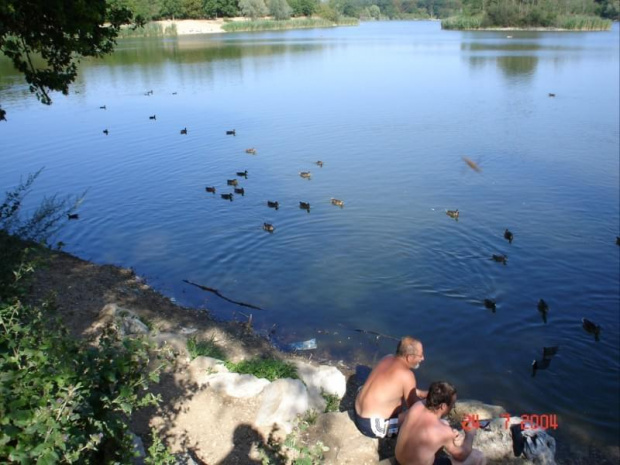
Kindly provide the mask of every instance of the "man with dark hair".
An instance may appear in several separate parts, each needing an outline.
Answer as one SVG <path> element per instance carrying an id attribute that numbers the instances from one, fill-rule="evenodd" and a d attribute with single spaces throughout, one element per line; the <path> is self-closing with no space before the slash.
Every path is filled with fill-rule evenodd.
<path id="1" fill-rule="evenodd" d="M 417 368 L 424 359 L 423 348 L 420 341 L 408 336 L 402 338 L 397 347 L 396 355 L 390 355 L 382 359 L 373 370 L 357 395 L 355 406 L 355 424 L 364 435 L 374 438 L 380 438 L 396 434 L 404 414 L 402 413 L 403 403 L 409 408 L 418 400 L 426 397 L 427 392 L 417 389 L 416 379 L 412 370 Z"/>
<path id="2" fill-rule="evenodd" d="M 442 418 L 450 412 L 456 403 L 457 391 L 450 383 L 441 381 L 430 384 L 426 403 L 418 402 L 406 413 L 398 438 L 395 451 L 397 460 L 400 465 L 482 465 L 486 464 L 486 459 L 481 451 L 471 448 L 476 432 L 475 428 L 466 432 L 464 436 L 456 430 L 451 428 Z M 443 446 L 451 457 L 436 457 L 436 454 Z"/>

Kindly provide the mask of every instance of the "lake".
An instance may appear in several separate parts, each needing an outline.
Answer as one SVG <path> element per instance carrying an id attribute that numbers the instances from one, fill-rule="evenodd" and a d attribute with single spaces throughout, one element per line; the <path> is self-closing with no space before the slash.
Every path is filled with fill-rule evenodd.
<path id="1" fill-rule="evenodd" d="M 183 305 L 208 308 L 216 318 L 244 320 L 251 312 L 258 332 L 273 330 L 279 345 L 316 338 L 319 354 L 351 363 L 371 363 L 395 349 L 395 340 L 357 331 L 366 330 L 394 337 L 410 334 L 423 340 L 426 360 L 416 373 L 421 388 L 440 378 L 455 383 L 460 396 L 503 405 L 511 414 L 557 414 L 559 448 L 594 442 L 599 448 L 618 447 L 620 408 L 620 248 L 615 242 L 620 233 L 619 26 L 607 32 L 481 32 L 441 31 L 439 22 L 378 22 L 343 28 L 122 40 L 113 56 L 82 62 L 79 76 L 68 97 L 56 94 L 52 107 L 41 106 L 4 58 L 0 61 L 0 100 L 9 120 L 0 125 L 2 164 L 0 183 L 7 191 L 20 177 L 46 166 L 29 199 L 30 208 L 46 193 L 76 194 L 88 190 L 78 221 L 70 221 L 58 235 L 68 252 L 94 262 L 130 266 L 150 284 Z M 560 346 L 549 367 L 532 375 L 531 365 L 548 346 Z M 241 307 L 189 285 L 183 279 L 217 289 L 228 298 L 261 307 L 262 311 Z M 234 190 L 226 181 L 235 177 L 246 191 L 229 202 L 219 196 Z M 602 327 L 599 341 L 581 327 L 584 316 Z M 545 323 L 536 306 L 540 298 L 550 304 Z M 496 300 L 496 312 L 484 307 L 484 299 Z M 506 254 L 506 265 L 492 260 L 492 254 Z M 506 228 L 515 235 L 512 244 L 502 237 Z M 344 208 L 330 204 L 331 197 L 344 200 Z M 267 200 L 280 202 L 279 210 L 267 208 Z M 275 225 L 273 234 L 262 230 L 265 222 Z M 299 201 L 310 202 L 310 212 L 299 208 Z M 458 222 L 445 212 L 459 209 Z M 206 193 L 205 186 L 216 186 L 217 194 Z M 247 170 L 247 180 L 235 174 Z"/>

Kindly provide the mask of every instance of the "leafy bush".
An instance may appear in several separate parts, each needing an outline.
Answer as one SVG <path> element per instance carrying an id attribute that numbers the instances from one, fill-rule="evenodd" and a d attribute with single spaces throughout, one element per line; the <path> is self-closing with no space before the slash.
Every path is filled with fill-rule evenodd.
<path id="1" fill-rule="evenodd" d="M 290 378 L 297 379 L 298 377 L 296 367 L 290 363 L 281 360 L 273 359 L 267 359 L 256 358 L 249 360 L 237 363 L 227 362 L 226 367 L 232 372 L 243 374 L 250 374 L 260 378 L 264 378 L 273 381 L 282 378 Z"/>
<path id="2" fill-rule="evenodd" d="M 331 412 L 335 412 L 339 410 L 340 404 L 341 399 L 336 395 L 328 393 L 322 390 L 321 395 L 326 402 L 326 406 L 324 412 L 325 413 Z"/>
<path id="3" fill-rule="evenodd" d="M 196 336 L 191 336 L 187 342 L 187 347 L 190 357 L 192 360 L 200 356 L 205 356 L 214 358 L 224 360 L 225 356 L 223 351 L 215 342 L 213 337 L 207 340 L 197 340 Z"/>

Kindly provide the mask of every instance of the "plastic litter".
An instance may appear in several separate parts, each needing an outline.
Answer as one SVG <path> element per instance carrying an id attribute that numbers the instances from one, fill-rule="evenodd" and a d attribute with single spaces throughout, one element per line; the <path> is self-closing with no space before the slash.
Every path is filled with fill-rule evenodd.
<path id="1" fill-rule="evenodd" d="M 292 350 L 307 350 L 316 349 L 317 347 L 316 339 L 314 338 L 304 341 L 297 342 L 289 344 L 289 348 Z"/>

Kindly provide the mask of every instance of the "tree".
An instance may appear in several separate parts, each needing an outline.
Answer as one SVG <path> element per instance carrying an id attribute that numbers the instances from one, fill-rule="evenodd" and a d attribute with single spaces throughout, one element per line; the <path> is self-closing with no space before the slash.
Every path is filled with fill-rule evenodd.
<path id="1" fill-rule="evenodd" d="M 121 25 L 128 24 L 133 20 L 133 13 L 127 8 L 113 5 L 104 0 L 91 0 L 87 1 L 73 0 L 1 0 L 0 5 L 0 51 L 10 58 L 17 70 L 24 75 L 31 91 L 43 103 L 48 105 L 52 103 L 49 91 L 59 91 L 66 95 L 70 84 L 74 81 L 77 75 L 77 64 L 82 57 L 100 57 L 113 51 Z M 0 109 L 0 119 L 4 118 L 5 111 Z M 136 18 L 136 24 L 142 24 L 142 18 Z"/>
<path id="2" fill-rule="evenodd" d="M 290 18 L 293 10 L 289 5 L 286 0 L 268 0 L 269 14 L 277 20 L 286 20 Z"/>
<path id="3" fill-rule="evenodd" d="M 204 12 L 208 18 L 226 17 L 232 17 L 237 16 L 239 11 L 236 0 L 205 0 L 204 7 Z"/>
<path id="4" fill-rule="evenodd" d="M 241 13 L 244 17 L 248 17 L 254 20 L 260 17 L 267 16 L 268 10 L 263 0 L 239 0 L 239 8 Z"/>

